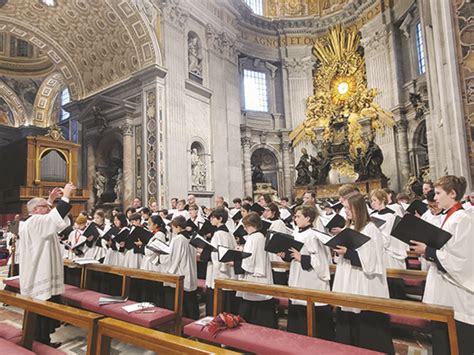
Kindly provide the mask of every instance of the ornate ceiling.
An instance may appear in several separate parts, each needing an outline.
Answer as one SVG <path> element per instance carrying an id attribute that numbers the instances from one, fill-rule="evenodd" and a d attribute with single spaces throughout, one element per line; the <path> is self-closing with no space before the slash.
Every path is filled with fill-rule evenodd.
<path id="1" fill-rule="evenodd" d="M 44 6 L 37 0 L 10 0 L 0 10 L 0 32 L 9 33 L 34 45 L 47 55 L 56 68 L 62 75 L 69 88 L 72 99 L 82 99 L 120 82 L 136 71 L 155 63 L 161 64 L 161 55 L 154 31 L 155 23 L 146 17 L 138 9 L 143 0 L 58 0 L 58 5 L 53 7 Z M 57 76 L 54 80 L 62 82 Z"/>

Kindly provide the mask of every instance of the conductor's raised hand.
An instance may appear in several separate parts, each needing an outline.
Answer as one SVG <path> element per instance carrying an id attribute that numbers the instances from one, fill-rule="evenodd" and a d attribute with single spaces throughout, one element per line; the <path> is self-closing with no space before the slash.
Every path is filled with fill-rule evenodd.
<path id="1" fill-rule="evenodd" d="M 70 198 L 73 191 L 76 190 L 76 186 L 75 185 L 71 183 L 67 183 L 63 189 L 62 188 L 63 197 Z"/>
<path id="2" fill-rule="evenodd" d="M 56 199 L 62 196 L 62 189 L 58 187 L 56 187 L 51 190 L 49 194 L 48 201 L 51 204 L 53 204 Z"/>

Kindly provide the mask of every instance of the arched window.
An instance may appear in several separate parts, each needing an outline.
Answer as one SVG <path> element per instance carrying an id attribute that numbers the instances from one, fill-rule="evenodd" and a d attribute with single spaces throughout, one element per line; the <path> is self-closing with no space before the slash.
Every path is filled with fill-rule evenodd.
<path id="1" fill-rule="evenodd" d="M 70 101 L 70 96 L 68 88 L 66 87 L 61 93 L 60 102 L 61 108 L 60 121 L 68 119 L 70 115 L 70 113 L 64 110 L 63 107 L 64 105 L 68 104 L 71 100 Z"/>

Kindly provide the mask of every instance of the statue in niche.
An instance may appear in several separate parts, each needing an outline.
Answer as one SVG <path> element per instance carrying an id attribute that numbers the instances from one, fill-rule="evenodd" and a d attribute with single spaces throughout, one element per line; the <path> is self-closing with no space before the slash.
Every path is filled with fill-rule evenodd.
<path id="1" fill-rule="evenodd" d="M 261 168 L 260 164 L 255 164 L 257 165 L 253 165 L 251 169 L 252 171 L 252 183 L 254 184 L 259 183 L 263 183 L 267 182 L 265 178 L 265 176 Z"/>
<path id="2" fill-rule="evenodd" d="M 116 196 L 115 201 L 116 203 L 121 202 L 122 198 L 123 175 L 122 170 L 123 169 L 119 168 L 114 178 L 115 181 L 114 192 Z"/>
<path id="3" fill-rule="evenodd" d="M 202 61 L 201 48 L 200 44 L 199 39 L 196 35 L 190 33 L 188 36 L 188 72 L 199 77 L 202 77 Z"/>
<path id="4" fill-rule="evenodd" d="M 193 190 L 205 190 L 207 170 L 205 163 L 201 159 L 198 153 L 197 148 L 191 148 L 191 162 L 192 182 Z"/>
<path id="5" fill-rule="evenodd" d="M 103 173 L 98 170 L 97 170 L 95 175 L 94 182 L 94 188 L 96 192 L 96 201 L 102 200 L 101 199 L 105 191 L 106 183 L 107 183 L 107 179 Z"/>
<path id="6" fill-rule="evenodd" d="M 99 133 L 100 131 L 101 135 L 108 126 L 107 120 L 102 112 L 101 108 L 97 106 L 93 106 L 92 109 L 93 114 L 94 118 L 98 123 L 99 129 Z"/>
<path id="7" fill-rule="evenodd" d="M 383 158 L 383 153 L 379 146 L 375 143 L 373 139 L 369 143 L 368 149 L 366 153 L 366 165 L 367 177 L 368 179 L 377 178 L 386 178 L 382 171 L 381 166 L 383 162 L 384 156 Z"/>
<path id="8" fill-rule="evenodd" d="M 312 157 L 310 158 L 312 170 L 311 175 L 317 185 L 321 185 L 325 184 L 329 173 L 330 167 L 330 160 L 324 157 L 321 151 L 318 152 L 316 157 Z"/>
<path id="9" fill-rule="evenodd" d="M 301 152 L 302 154 L 300 160 L 295 168 L 297 172 L 297 178 L 295 184 L 298 185 L 306 185 L 310 183 L 311 179 L 310 170 L 309 171 L 310 164 L 310 160 L 309 155 L 306 149 L 307 148 L 302 148 Z"/>

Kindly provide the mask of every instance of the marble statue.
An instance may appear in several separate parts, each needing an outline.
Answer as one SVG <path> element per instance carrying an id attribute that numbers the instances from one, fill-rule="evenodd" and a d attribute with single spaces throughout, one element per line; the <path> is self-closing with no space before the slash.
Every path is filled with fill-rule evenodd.
<path id="1" fill-rule="evenodd" d="M 267 182 L 265 178 L 265 176 L 259 164 L 257 164 L 252 166 L 252 183 L 254 184 L 259 183 L 263 183 Z"/>
<path id="2" fill-rule="evenodd" d="M 106 177 L 103 174 L 103 173 L 97 170 L 95 176 L 94 183 L 94 187 L 96 191 L 96 200 L 102 199 L 101 198 L 105 191 L 105 188 L 107 181 Z"/>
<path id="3" fill-rule="evenodd" d="M 114 192 L 116 196 L 115 201 L 116 202 L 121 202 L 122 196 L 122 192 L 123 176 L 122 169 L 119 168 L 114 178 L 115 180 Z"/>
<path id="4" fill-rule="evenodd" d="M 202 60 L 201 49 L 198 36 L 192 35 L 188 35 L 188 72 L 197 76 L 202 77 Z"/>
<path id="5" fill-rule="evenodd" d="M 207 170 L 205 163 L 201 159 L 198 153 L 196 148 L 192 148 L 191 153 L 191 161 L 192 183 L 193 187 L 197 190 L 205 190 Z"/>
<path id="6" fill-rule="evenodd" d="M 308 153 L 306 149 L 304 148 L 303 147 L 301 151 L 302 155 L 300 159 L 300 160 L 295 168 L 297 171 L 297 178 L 295 184 L 298 185 L 306 185 L 310 183 L 311 179 L 310 170 L 309 171 L 310 162 L 310 158 Z"/>
<path id="7" fill-rule="evenodd" d="M 374 178 L 386 178 L 382 171 L 381 166 L 384 158 L 383 153 L 379 146 L 372 139 L 369 143 L 368 149 L 366 153 L 366 164 L 367 178 L 371 179 Z"/>

